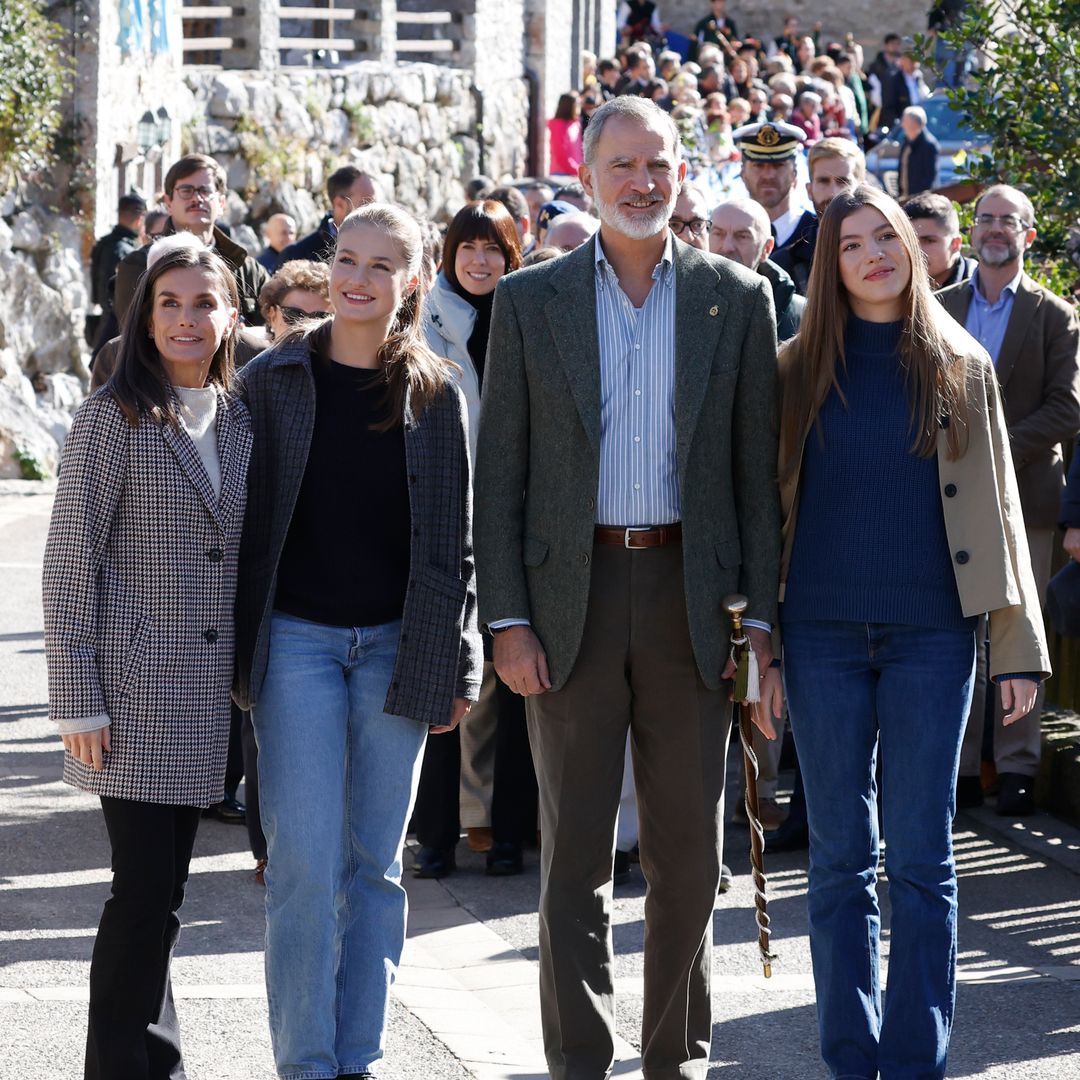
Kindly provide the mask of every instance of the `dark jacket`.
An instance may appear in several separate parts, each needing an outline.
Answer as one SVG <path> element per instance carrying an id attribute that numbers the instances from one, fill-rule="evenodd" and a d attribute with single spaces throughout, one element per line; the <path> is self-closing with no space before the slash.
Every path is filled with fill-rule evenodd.
<path id="1" fill-rule="evenodd" d="M 805 298 L 797 293 L 794 281 L 780 266 L 770 260 L 765 260 L 758 267 L 758 273 L 769 281 L 772 288 L 776 317 L 778 346 L 798 334 L 806 302 Z"/>
<path id="2" fill-rule="evenodd" d="M 957 260 L 947 281 L 939 288 L 943 290 L 967 281 L 972 277 L 979 263 L 974 259 L 960 255 Z"/>
<path id="3" fill-rule="evenodd" d="M 272 276 L 276 271 L 283 261 L 284 248 L 280 252 L 267 245 L 257 258 L 257 262 Z"/>
<path id="4" fill-rule="evenodd" d="M 905 109 L 911 105 L 919 103 L 912 101 L 903 69 L 897 67 L 882 80 L 881 91 L 882 99 L 881 112 L 878 122 L 879 126 L 891 129 L 898 123 Z M 917 75 L 920 84 L 923 88 L 923 101 L 926 95 L 921 70 Z"/>
<path id="5" fill-rule="evenodd" d="M 1063 443 L 1072 441 L 1080 430 L 1080 325 L 1073 307 L 1024 274 L 1017 289 L 1004 339 L 995 365 L 1025 521 L 1029 528 L 1049 529 L 1057 525 L 1064 479 Z M 946 309 L 961 325 L 965 325 L 974 285 L 969 281 L 943 291 L 939 296 Z"/>
<path id="6" fill-rule="evenodd" d="M 931 190 L 936 186 L 940 151 L 939 143 L 933 134 L 924 128 L 915 139 L 910 141 L 905 138 L 900 148 L 899 165 L 899 196 L 903 198 Z"/>
<path id="7" fill-rule="evenodd" d="M 400 644 L 384 711 L 429 724 L 446 724 L 455 697 L 477 700 L 481 681 L 482 649 L 476 622 L 476 598 L 471 529 L 472 498 L 465 407 L 460 391 L 452 383 L 417 419 L 405 403 L 405 448 L 413 529 L 410 557 L 410 575 L 404 606 Z M 233 698 L 244 710 L 256 704 L 266 674 L 270 627 L 278 567 L 307 463 L 315 419 L 315 389 L 309 340 L 295 338 L 265 352 L 238 373 L 235 390 L 251 411 L 254 445 L 248 477 L 248 504 L 241 547 L 236 619 L 237 669 Z"/>
<path id="8" fill-rule="evenodd" d="M 483 388 L 476 475 L 476 540 L 482 622 L 528 618 L 546 651 L 553 691 L 565 685 L 579 652 L 588 608 L 598 480 L 600 473 L 601 403 L 594 238 L 565 256 L 504 276 L 496 289 Z M 684 587 L 689 631 L 701 679 L 710 689 L 718 689 L 729 637 L 719 613 L 722 597 L 736 591 L 748 596 L 750 617 L 776 623 L 779 523 L 772 427 L 776 386 L 775 320 L 768 283 L 745 267 L 674 240 L 675 305 L 674 417 L 682 508 Z"/>
<path id="9" fill-rule="evenodd" d="M 258 305 L 259 291 L 270 278 L 265 269 L 240 246 L 215 226 L 214 231 L 215 250 L 234 271 L 240 299 L 240 314 L 245 324 L 262 326 L 264 321 Z M 146 269 L 149 247 L 139 247 L 124 258 L 118 265 L 114 304 L 121 326 L 140 278 Z M 170 219 L 162 235 L 171 235 L 177 231 Z"/>
<path id="10" fill-rule="evenodd" d="M 134 230 L 117 223 L 110 233 L 97 240 L 92 249 L 91 256 L 91 298 L 93 303 L 100 305 L 106 314 L 111 308 L 113 301 L 109 287 L 109 283 L 116 271 L 120 261 L 138 247 L 138 235 Z"/>
<path id="11" fill-rule="evenodd" d="M 1068 472 L 1066 487 L 1062 497 L 1059 518 L 1059 526 L 1064 529 L 1080 527 L 1080 438 L 1074 446 Z"/>
<path id="12" fill-rule="evenodd" d="M 770 261 L 786 272 L 794 282 L 796 290 L 801 295 L 805 297 L 815 250 L 818 227 L 818 219 L 812 212 L 806 211 L 799 220 L 794 231 L 784 245 L 775 249 L 770 256 Z"/>
<path id="13" fill-rule="evenodd" d="M 332 257 L 337 237 L 337 229 L 330 214 L 327 214 L 315 231 L 301 238 L 281 251 L 279 264 L 294 260 L 304 260 L 316 262 L 329 262 Z"/>

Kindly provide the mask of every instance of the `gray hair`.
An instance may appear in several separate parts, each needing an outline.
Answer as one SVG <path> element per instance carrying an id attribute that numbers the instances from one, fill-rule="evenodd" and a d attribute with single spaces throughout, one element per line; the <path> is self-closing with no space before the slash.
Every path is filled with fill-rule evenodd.
<path id="1" fill-rule="evenodd" d="M 904 108 L 902 115 L 903 118 L 911 118 L 917 121 L 921 127 L 925 128 L 927 124 L 927 116 L 926 111 L 920 106 L 914 105 Z"/>
<path id="2" fill-rule="evenodd" d="M 675 163 L 681 159 L 681 142 L 679 130 L 669 114 L 649 100 L 633 95 L 622 95 L 609 101 L 597 109 L 590 119 L 583 138 L 583 156 L 585 164 L 591 166 L 595 161 L 597 145 L 604 127 L 609 119 L 618 116 L 636 119 L 642 126 L 655 128 L 671 139 Z"/>
<path id="3" fill-rule="evenodd" d="M 989 187 L 980 193 L 975 203 L 973 213 L 978 214 L 979 206 L 987 197 L 998 196 L 1014 199 L 1021 203 L 1024 219 L 1023 223 L 1027 229 L 1035 226 L 1035 214 L 1034 207 L 1029 197 L 1022 191 L 1010 185 L 997 184 Z"/>

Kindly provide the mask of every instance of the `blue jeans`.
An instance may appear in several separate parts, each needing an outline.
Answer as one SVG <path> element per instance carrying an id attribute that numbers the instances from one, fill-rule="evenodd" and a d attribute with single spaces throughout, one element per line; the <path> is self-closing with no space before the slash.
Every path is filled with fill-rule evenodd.
<path id="1" fill-rule="evenodd" d="M 784 623 L 784 667 L 791 722 L 805 786 L 810 835 L 809 922 L 822 1055 L 834 1078 L 925 1080 L 943 1077 L 955 1003 L 957 888 L 951 834 L 960 747 L 973 687 L 975 648 L 974 632 L 930 630 L 906 626 L 840 622 Z M 891 916 L 891 935 L 888 987 L 883 1010 L 879 970 L 880 915 L 876 887 L 879 842 L 875 774 L 878 746 L 882 757 L 882 803 Z"/>
<path id="2" fill-rule="evenodd" d="M 259 751 L 260 798 L 269 859 L 266 874 L 266 976 L 272 1041 L 278 1073 L 285 1080 L 316 1080 L 364 1070 L 382 1055 L 390 989 L 403 947 L 407 907 L 401 880 L 401 852 L 418 781 L 427 725 L 383 712 L 397 652 L 401 621 L 363 629 L 322 625 L 274 612 L 267 675 L 252 715 Z"/>

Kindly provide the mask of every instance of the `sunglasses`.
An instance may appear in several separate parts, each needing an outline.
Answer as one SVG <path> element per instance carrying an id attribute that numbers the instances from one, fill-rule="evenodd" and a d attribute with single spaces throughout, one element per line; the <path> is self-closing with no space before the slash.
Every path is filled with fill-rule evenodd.
<path id="1" fill-rule="evenodd" d="M 329 317 L 331 313 L 326 311 L 319 311 L 309 312 L 299 307 L 282 305 L 280 311 L 285 322 L 291 325 L 300 323 L 306 320 L 315 320 L 320 321 Z"/>

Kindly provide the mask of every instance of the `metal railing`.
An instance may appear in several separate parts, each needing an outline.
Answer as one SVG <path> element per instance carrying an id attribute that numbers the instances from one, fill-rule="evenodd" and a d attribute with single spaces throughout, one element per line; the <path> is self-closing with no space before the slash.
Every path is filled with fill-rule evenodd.
<path id="1" fill-rule="evenodd" d="M 438 9 L 432 10 L 433 0 L 398 0 L 396 13 L 397 33 L 396 53 L 399 59 L 419 60 L 453 65 L 462 61 L 462 48 L 465 38 L 465 17 L 475 12 L 475 0 L 434 0 Z"/>

